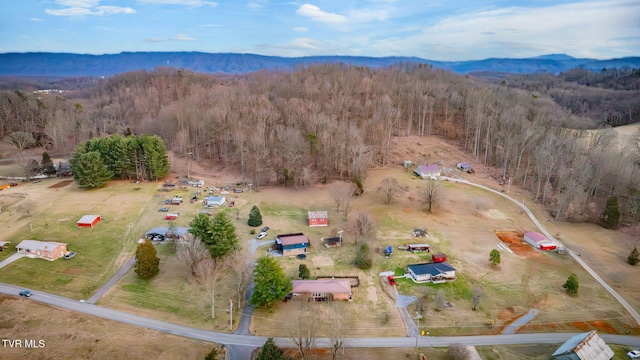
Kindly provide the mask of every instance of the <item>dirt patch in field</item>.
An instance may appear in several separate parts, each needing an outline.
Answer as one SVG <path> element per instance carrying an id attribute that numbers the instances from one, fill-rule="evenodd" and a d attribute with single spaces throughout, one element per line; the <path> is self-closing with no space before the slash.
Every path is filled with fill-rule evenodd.
<path id="1" fill-rule="evenodd" d="M 541 256 L 539 252 L 535 251 L 535 249 L 524 241 L 524 234 L 516 231 L 496 231 L 496 236 L 515 253 L 521 256 L 530 257 L 534 257 Z"/>
<path id="2" fill-rule="evenodd" d="M 604 320 L 599 321 L 577 322 L 573 322 L 572 325 L 577 328 L 581 330 L 586 331 L 597 330 L 602 333 L 612 334 L 616 334 L 617 332 L 608 322 Z"/>
<path id="3" fill-rule="evenodd" d="M 76 268 L 71 268 L 63 270 L 62 273 L 70 275 L 76 275 L 82 273 L 82 269 L 75 267 Z"/>
<path id="4" fill-rule="evenodd" d="M 49 188 L 62 188 L 72 183 L 75 180 L 62 180 L 64 181 L 60 181 L 48 187 Z"/>

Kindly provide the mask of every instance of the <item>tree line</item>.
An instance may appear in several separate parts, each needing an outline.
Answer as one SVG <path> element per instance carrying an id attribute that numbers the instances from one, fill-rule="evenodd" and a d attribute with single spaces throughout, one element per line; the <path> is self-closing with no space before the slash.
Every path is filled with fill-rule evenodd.
<path id="1" fill-rule="evenodd" d="M 77 146 L 70 163 L 74 178 L 81 188 L 94 188 L 103 186 L 107 180 L 113 179 L 156 180 L 165 176 L 169 170 L 169 164 L 163 140 L 157 136 L 141 135 L 122 136 L 114 134 L 108 137 L 93 138 Z"/>
<path id="2" fill-rule="evenodd" d="M 3 100 L 0 110 L 23 123 L 19 125 L 0 124 L 4 132 L 39 129 L 52 148 L 69 146 L 77 141 L 114 134 L 156 134 L 179 156 L 192 156 L 197 161 L 236 167 L 244 180 L 258 186 L 268 184 L 299 186 L 339 179 L 362 184 L 370 166 L 388 165 L 392 139 L 398 136 L 440 136 L 458 144 L 478 163 L 493 169 L 496 181 L 520 186 L 532 192 L 535 200 L 551 208 L 557 219 L 592 219 L 600 216 L 608 198 L 618 196 L 623 217 L 637 221 L 640 216 L 639 180 L 640 150 L 637 146 L 618 151 L 615 131 L 603 128 L 607 121 L 578 115 L 568 106 L 558 106 L 551 93 L 529 88 L 516 88 L 509 83 L 491 84 L 474 77 L 457 75 L 420 64 L 403 64 L 381 69 L 335 64 L 317 64 L 287 72 L 265 71 L 239 76 L 212 76 L 167 68 L 129 73 L 107 78 L 90 88 L 36 100 L 29 96 L 7 95 L 12 104 L 23 104 L 26 109 L 18 111 Z"/>

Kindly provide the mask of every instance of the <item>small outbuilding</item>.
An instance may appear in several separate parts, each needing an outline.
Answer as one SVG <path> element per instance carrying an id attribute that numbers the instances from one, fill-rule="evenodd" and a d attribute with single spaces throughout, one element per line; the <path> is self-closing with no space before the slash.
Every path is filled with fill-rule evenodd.
<path id="1" fill-rule="evenodd" d="M 428 178 L 433 180 L 437 180 L 440 175 L 440 169 L 438 165 L 436 164 L 427 164 L 425 165 L 419 165 L 414 171 L 415 174 L 421 178 L 424 179 Z"/>
<path id="2" fill-rule="evenodd" d="M 594 330 L 589 332 L 576 335 L 572 337 L 562 345 L 551 355 L 554 360 L 611 360 L 615 355 L 613 351 L 598 334 L 597 331 Z"/>
<path id="3" fill-rule="evenodd" d="M 203 204 L 207 207 L 219 207 L 224 205 L 227 201 L 226 197 L 222 196 L 207 196 L 203 202 Z"/>
<path id="4" fill-rule="evenodd" d="M 101 219 L 101 215 L 83 215 L 77 222 L 77 226 L 80 227 L 92 227 L 98 223 Z"/>
<path id="5" fill-rule="evenodd" d="M 455 281 L 456 279 L 455 268 L 446 262 L 439 263 L 425 263 L 408 265 L 408 274 L 417 282 L 424 282 L 441 283 L 449 281 Z"/>
<path id="6" fill-rule="evenodd" d="M 421 243 L 419 244 L 408 244 L 407 246 L 407 250 L 415 253 L 416 252 L 430 252 L 430 245 L 425 243 Z"/>
<path id="7" fill-rule="evenodd" d="M 64 256 L 67 252 L 67 244 L 56 242 L 50 242 L 34 240 L 23 240 L 15 247 L 18 253 L 26 254 L 27 256 L 35 258 L 41 258 L 47 260 L 52 261 Z"/>
<path id="8" fill-rule="evenodd" d="M 456 164 L 456 168 L 463 171 L 468 171 L 472 169 L 472 168 L 468 163 L 464 162 L 461 162 Z"/>
<path id="9" fill-rule="evenodd" d="M 339 279 L 332 279 L 328 280 L 293 280 L 292 282 L 293 288 L 291 293 L 294 298 L 300 298 L 315 302 L 320 301 L 341 300 L 348 301 L 352 300 L 352 294 L 350 282 L 349 280 Z"/>
<path id="10" fill-rule="evenodd" d="M 177 227 L 170 229 L 167 227 L 156 227 L 151 229 L 145 233 L 145 237 L 150 240 L 161 241 L 169 239 L 183 240 L 186 235 L 187 235 L 190 228 L 186 227 Z"/>
<path id="11" fill-rule="evenodd" d="M 308 211 L 308 226 L 313 227 L 324 226 L 328 226 L 328 212 L 326 211 Z"/>
<path id="12" fill-rule="evenodd" d="M 10 242 L 8 241 L 0 241 L 0 251 L 2 251 L 8 248 L 8 244 L 10 244 Z"/>
<path id="13" fill-rule="evenodd" d="M 554 250 L 558 247 L 554 242 L 548 239 L 547 237 L 540 233 L 531 231 L 524 234 L 524 240 L 537 249 L 542 250 Z"/>
<path id="14" fill-rule="evenodd" d="M 324 238 L 323 241 L 324 246 L 328 248 L 331 247 L 337 247 L 341 246 L 342 240 L 341 242 L 341 237 L 332 237 L 330 238 Z"/>
<path id="15" fill-rule="evenodd" d="M 285 234 L 277 235 L 275 240 L 276 248 L 279 251 L 284 255 L 295 255 L 305 253 L 309 251 L 310 242 L 307 236 L 302 233 L 294 233 L 292 234 Z"/>

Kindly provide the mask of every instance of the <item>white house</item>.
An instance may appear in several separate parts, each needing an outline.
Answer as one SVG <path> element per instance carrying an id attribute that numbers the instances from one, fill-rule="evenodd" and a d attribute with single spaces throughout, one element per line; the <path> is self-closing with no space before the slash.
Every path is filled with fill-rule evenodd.
<path id="1" fill-rule="evenodd" d="M 226 197 L 222 196 L 208 196 L 203 202 L 204 205 L 208 207 L 219 207 L 224 205 L 227 201 Z"/>
<path id="2" fill-rule="evenodd" d="M 441 262 L 439 263 L 425 263 L 408 265 L 408 272 L 413 279 L 417 282 L 425 282 L 429 281 L 434 283 L 438 283 L 456 280 L 455 268 L 446 262 Z"/>
<path id="3" fill-rule="evenodd" d="M 428 164 L 426 165 L 419 165 L 414 171 L 418 177 L 423 178 L 423 179 L 428 178 L 433 180 L 437 180 L 440 175 L 440 170 L 438 165 L 436 164 Z"/>

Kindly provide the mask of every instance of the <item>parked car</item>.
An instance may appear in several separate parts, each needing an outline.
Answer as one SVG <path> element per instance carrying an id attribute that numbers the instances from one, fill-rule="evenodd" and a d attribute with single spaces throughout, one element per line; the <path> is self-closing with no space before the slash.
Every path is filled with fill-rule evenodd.
<path id="1" fill-rule="evenodd" d="M 266 232 L 262 232 L 258 234 L 256 238 L 258 239 L 262 239 L 267 236 L 267 233 Z"/>
<path id="2" fill-rule="evenodd" d="M 64 259 L 71 259 L 76 256 L 76 252 L 68 252 L 64 255 Z"/>
<path id="3" fill-rule="evenodd" d="M 31 297 L 32 296 L 32 292 L 28 290 L 23 290 L 18 294 L 21 296 L 27 297 Z"/>
<path id="4" fill-rule="evenodd" d="M 388 279 L 389 283 L 391 286 L 395 286 L 396 284 L 395 280 L 393 276 L 394 275 L 388 275 Z"/>
<path id="5" fill-rule="evenodd" d="M 632 350 L 627 353 L 627 357 L 631 359 L 640 359 L 640 350 Z"/>
<path id="6" fill-rule="evenodd" d="M 161 212 L 168 212 L 169 210 L 169 208 L 165 207 L 161 208 L 158 210 Z"/>
<path id="7" fill-rule="evenodd" d="M 262 232 L 266 232 L 270 229 L 268 228 L 270 227 L 266 226 L 262 228 L 261 231 Z"/>

